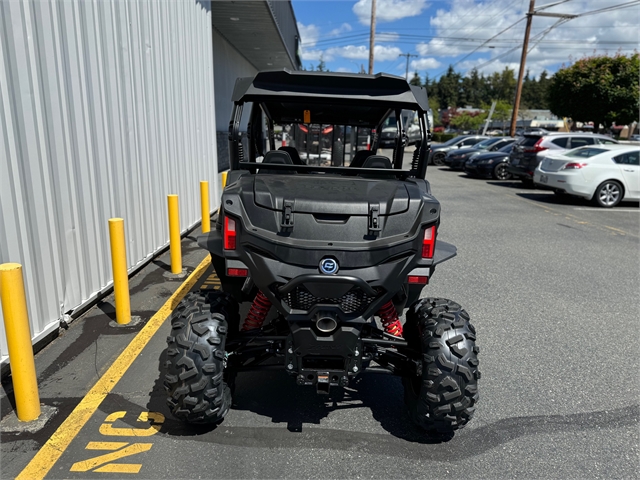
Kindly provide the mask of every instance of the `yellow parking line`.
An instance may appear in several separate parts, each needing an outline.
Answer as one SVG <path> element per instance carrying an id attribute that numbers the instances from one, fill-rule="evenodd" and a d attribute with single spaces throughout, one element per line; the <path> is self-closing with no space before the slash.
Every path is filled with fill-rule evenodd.
<path id="1" fill-rule="evenodd" d="M 115 361 L 103 376 L 96 383 L 25 468 L 16 478 L 22 480 L 36 480 L 44 478 L 82 428 L 95 412 L 105 398 L 121 378 L 166 319 L 210 265 L 210 255 L 208 254 L 177 290 L 147 323 Z"/>

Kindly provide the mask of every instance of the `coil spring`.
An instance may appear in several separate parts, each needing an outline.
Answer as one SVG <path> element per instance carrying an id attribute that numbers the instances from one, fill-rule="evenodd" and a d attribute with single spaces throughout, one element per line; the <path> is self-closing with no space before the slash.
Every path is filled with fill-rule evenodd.
<path id="1" fill-rule="evenodd" d="M 402 337 L 403 333 L 403 328 L 398 316 L 397 311 L 392 301 L 390 299 L 378 312 L 378 316 L 381 318 L 382 324 L 386 333 L 398 337 Z"/>
<path id="2" fill-rule="evenodd" d="M 268 314 L 271 307 L 271 301 L 260 291 L 259 291 L 254 299 L 246 318 L 243 324 L 242 331 L 246 331 L 261 328 Z"/>
<path id="3" fill-rule="evenodd" d="M 415 147 L 412 158 L 411 169 L 416 171 L 418 170 L 419 162 L 419 155 L 421 146 L 421 142 L 417 140 Z"/>
<path id="4" fill-rule="evenodd" d="M 244 148 L 241 138 L 238 142 L 238 158 L 240 162 L 244 161 Z"/>

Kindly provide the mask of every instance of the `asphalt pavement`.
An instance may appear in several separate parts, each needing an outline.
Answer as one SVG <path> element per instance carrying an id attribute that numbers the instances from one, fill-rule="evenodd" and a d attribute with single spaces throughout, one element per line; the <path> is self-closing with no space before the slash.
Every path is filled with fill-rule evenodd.
<path id="1" fill-rule="evenodd" d="M 423 296 L 448 297 L 463 305 L 471 315 L 480 345 L 480 401 L 473 421 L 448 441 L 432 439 L 412 425 L 404 410 L 401 381 L 391 376 L 365 375 L 344 390 L 335 390 L 330 397 L 319 397 L 312 388 L 299 387 L 282 371 L 247 373 L 238 377 L 232 410 L 218 428 L 196 428 L 173 420 L 165 404 L 162 384 L 169 310 L 191 286 L 168 276 L 168 252 L 162 255 L 131 279 L 132 311 L 144 321 L 133 327 L 113 327 L 113 299 L 105 298 L 36 356 L 41 402 L 57 410 L 47 424 L 37 432 L 12 433 L 6 429 L 13 411 L 10 381 L 3 381 L 1 399 L 2 430 L 0 478 L 51 478 L 555 478 L 638 478 L 640 471 L 640 358 L 637 338 L 640 324 L 640 210 L 637 203 L 624 203 L 611 210 L 596 209 L 583 200 L 557 199 L 552 193 L 524 187 L 518 182 L 478 180 L 443 168 L 429 167 L 428 177 L 443 209 L 438 238 L 458 246 L 458 256 L 438 267 Z M 192 288 L 217 288 L 217 281 L 192 235 L 183 240 L 184 261 Z"/>

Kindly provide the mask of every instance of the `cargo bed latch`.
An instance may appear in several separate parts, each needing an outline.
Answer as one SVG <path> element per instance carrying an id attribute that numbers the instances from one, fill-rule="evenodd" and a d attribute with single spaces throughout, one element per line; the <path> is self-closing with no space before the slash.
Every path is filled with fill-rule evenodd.
<path id="1" fill-rule="evenodd" d="M 294 224 L 293 221 L 293 215 L 294 201 L 290 200 L 283 200 L 283 210 L 282 221 L 280 226 L 283 228 L 292 228 Z"/>
<path id="2" fill-rule="evenodd" d="M 381 231 L 379 214 L 380 208 L 378 203 L 371 204 L 370 202 L 369 207 L 368 232 L 368 234 L 372 235 L 376 232 Z"/>

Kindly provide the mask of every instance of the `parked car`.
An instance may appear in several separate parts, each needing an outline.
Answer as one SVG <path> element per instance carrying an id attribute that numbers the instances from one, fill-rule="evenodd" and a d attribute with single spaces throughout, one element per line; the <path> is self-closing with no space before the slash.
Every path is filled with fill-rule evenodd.
<path id="1" fill-rule="evenodd" d="M 534 183 L 553 190 L 557 194 L 562 195 L 566 194 L 579 196 L 591 200 L 598 206 L 608 208 L 613 207 L 623 200 L 640 200 L 640 147 L 632 145 L 616 145 L 610 144 L 584 147 L 545 158 L 535 170 L 533 178 Z"/>
<path id="2" fill-rule="evenodd" d="M 447 152 L 453 149 L 467 147 L 474 145 L 483 140 L 490 137 L 479 135 L 463 135 L 455 137 L 440 145 L 432 147 L 429 157 L 429 163 L 438 166 L 442 166 L 446 157 Z"/>
<path id="3" fill-rule="evenodd" d="M 516 139 L 508 137 L 489 138 L 481 141 L 471 147 L 456 149 L 454 149 L 448 152 L 443 162 L 453 170 L 463 170 L 466 162 L 471 158 L 478 154 L 490 151 L 495 151 L 504 146 L 513 143 Z"/>
<path id="4" fill-rule="evenodd" d="M 544 158 L 553 153 L 559 153 L 582 146 L 597 145 L 617 144 L 618 142 L 604 135 L 588 133 L 556 132 L 544 134 L 531 134 L 527 133 L 517 141 L 510 155 L 508 171 L 516 178 L 526 183 L 532 183 L 534 170 Z"/>
<path id="5" fill-rule="evenodd" d="M 421 139 L 421 134 L 418 116 L 417 117 L 416 112 L 408 110 L 403 110 L 402 113 L 403 124 L 406 134 L 406 145 L 412 145 Z M 384 121 L 380 136 L 379 147 L 384 148 L 393 148 L 395 145 L 398 129 L 395 114 L 393 114 Z"/>
<path id="6" fill-rule="evenodd" d="M 494 152 L 481 153 L 470 158 L 465 165 L 465 171 L 468 175 L 476 177 L 490 177 L 497 180 L 508 180 L 513 177 L 507 170 L 509 155 L 514 147 L 514 143 L 510 143 Z"/>

